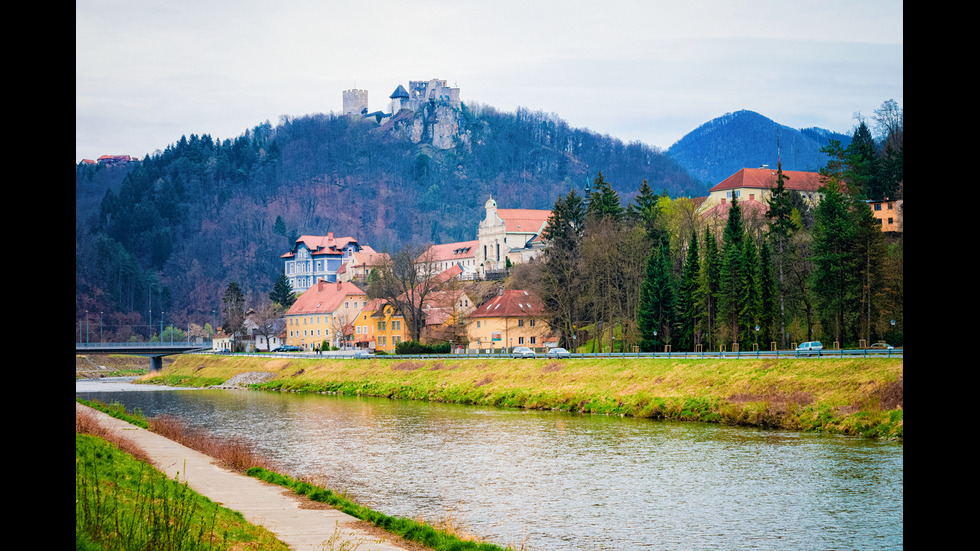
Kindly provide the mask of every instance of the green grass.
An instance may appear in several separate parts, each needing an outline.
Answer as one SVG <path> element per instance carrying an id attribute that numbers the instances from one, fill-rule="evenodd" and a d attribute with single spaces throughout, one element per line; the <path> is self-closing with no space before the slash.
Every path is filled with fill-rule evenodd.
<path id="1" fill-rule="evenodd" d="M 297 494 L 305 496 L 313 501 L 327 504 L 353 517 L 370 523 L 388 532 L 436 551 L 506 551 L 510 549 L 489 543 L 463 539 L 456 535 L 436 528 L 427 523 L 401 517 L 388 516 L 353 502 L 339 494 L 293 478 L 261 468 L 257 467 L 248 470 L 247 474 L 261 480 L 288 488 Z"/>
<path id="2" fill-rule="evenodd" d="M 166 478 L 162 473 L 103 439 L 96 436 L 76 432 L 76 549 L 152 549 L 160 551 L 179 550 L 216 550 L 253 548 L 283 550 L 288 548 L 267 530 L 248 524 L 240 513 L 229 510 L 194 492 L 184 483 Z"/>
<path id="3" fill-rule="evenodd" d="M 144 377 L 147 382 L 181 381 L 191 386 L 205 380 L 226 380 L 237 374 L 250 371 L 270 372 L 275 376 L 255 389 L 287 392 L 330 393 L 517 408 L 544 409 L 572 412 L 721 423 L 890 438 L 903 438 L 903 360 L 892 358 L 750 359 L 663 359 L 636 358 L 551 360 L 463 359 L 402 360 L 394 359 L 349 360 L 326 358 L 305 359 L 225 358 L 218 356 L 180 357 L 160 375 Z"/>

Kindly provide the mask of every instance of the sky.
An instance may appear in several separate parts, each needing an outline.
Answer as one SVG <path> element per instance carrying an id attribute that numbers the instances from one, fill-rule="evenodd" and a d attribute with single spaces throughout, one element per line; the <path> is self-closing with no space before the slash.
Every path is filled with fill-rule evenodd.
<path id="1" fill-rule="evenodd" d="M 556 115 L 572 126 L 665 149 L 705 122 L 734 111 L 751 110 L 792 128 L 818 127 L 850 134 L 860 116 L 870 121 L 883 102 L 894 99 L 903 109 L 903 2 L 894 0 L 810 0 L 805 2 L 760 0 L 544 0 L 445 1 L 427 0 L 145 0 L 76 0 L 76 162 L 107 154 L 143 157 L 193 134 L 232 140 L 262 122 L 319 113 L 342 113 L 342 90 L 358 88 L 369 92 L 369 109 L 387 111 L 390 93 L 411 80 L 441 79 L 460 89 L 461 101 L 511 112 L 519 107 Z"/>

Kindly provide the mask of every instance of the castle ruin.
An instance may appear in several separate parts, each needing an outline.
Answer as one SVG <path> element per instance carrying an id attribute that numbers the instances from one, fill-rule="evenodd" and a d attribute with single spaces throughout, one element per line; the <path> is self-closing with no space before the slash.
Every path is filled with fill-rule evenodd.
<path id="1" fill-rule="evenodd" d="M 432 79 L 427 81 L 410 81 L 407 89 L 400 84 L 389 97 L 388 111 L 368 111 L 368 90 L 353 89 L 343 91 L 343 113 L 349 115 L 358 115 L 377 118 L 379 122 L 385 118 L 394 116 L 403 109 L 408 109 L 414 112 L 427 103 L 438 103 L 448 105 L 454 109 L 459 110 L 461 105 L 458 87 L 449 87 L 446 80 Z"/>

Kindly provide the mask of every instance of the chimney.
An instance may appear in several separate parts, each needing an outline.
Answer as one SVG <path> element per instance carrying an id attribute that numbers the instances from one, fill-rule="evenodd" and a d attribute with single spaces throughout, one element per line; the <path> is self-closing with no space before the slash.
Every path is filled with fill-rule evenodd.
<path id="1" fill-rule="evenodd" d="M 327 236 L 329 240 L 333 240 L 334 236 L 333 232 L 328 232 L 328 234 Z"/>

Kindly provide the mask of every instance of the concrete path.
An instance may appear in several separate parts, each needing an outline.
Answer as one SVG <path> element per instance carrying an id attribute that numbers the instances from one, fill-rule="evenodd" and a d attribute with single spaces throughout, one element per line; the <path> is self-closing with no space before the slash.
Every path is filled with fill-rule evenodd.
<path id="1" fill-rule="evenodd" d="M 83 409 L 95 415 L 101 425 L 134 442 L 145 451 L 156 468 L 172 479 L 179 475 L 179 481 L 185 482 L 195 491 L 228 508 L 240 512 L 250 523 L 264 527 L 272 532 L 292 549 L 299 551 L 330 551 L 332 547 L 341 548 L 342 542 L 348 542 L 346 549 L 361 551 L 406 551 L 420 548 L 412 544 L 392 543 L 394 536 L 379 533 L 374 527 L 346 514 L 331 508 L 316 509 L 300 508 L 301 498 L 289 490 L 219 467 L 207 456 L 147 430 L 139 428 L 76 402 L 76 410 Z M 333 537 L 333 545 L 326 544 Z"/>

